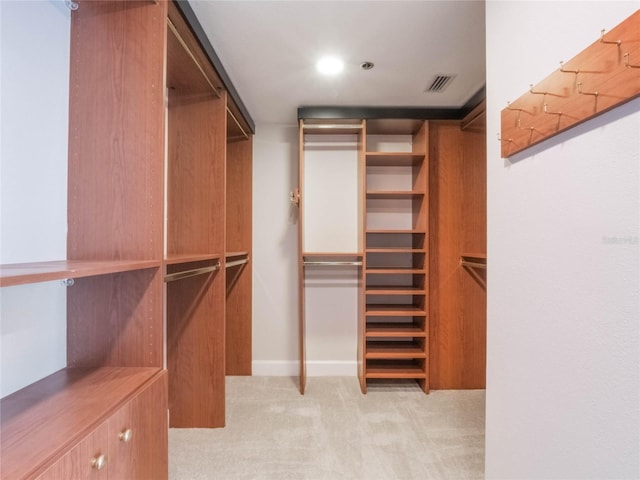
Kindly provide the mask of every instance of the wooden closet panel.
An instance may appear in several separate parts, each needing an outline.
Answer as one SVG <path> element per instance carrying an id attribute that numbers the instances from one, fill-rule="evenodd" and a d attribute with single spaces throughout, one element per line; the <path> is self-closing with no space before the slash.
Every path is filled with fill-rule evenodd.
<path id="1" fill-rule="evenodd" d="M 166 2 L 81 1 L 79 9 L 72 13 L 71 32 L 69 134 L 68 259 L 162 259 L 164 124 L 164 58 Z"/>
<path id="2" fill-rule="evenodd" d="M 226 375 L 251 375 L 252 371 L 252 150 L 252 136 L 248 139 L 227 144 L 226 199 L 226 252 L 248 252 L 249 263 L 239 266 L 231 267 L 226 270 Z"/>
<path id="3" fill-rule="evenodd" d="M 481 177 L 483 167 L 476 164 L 484 162 L 484 155 L 476 142 L 477 138 L 461 131 L 457 122 L 431 122 L 430 143 L 431 159 L 430 182 L 430 295 L 430 381 L 432 389 L 451 389 L 484 388 L 485 379 L 486 323 L 486 301 L 482 301 L 481 294 L 468 273 L 460 265 L 460 255 L 473 244 L 478 248 L 482 247 L 481 235 L 482 201 L 475 201 L 476 197 L 486 195 L 486 191 L 480 187 L 487 177 Z M 466 220 L 474 215 L 474 223 L 467 228 Z"/>
<path id="4" fill-rule="evenodd" d="M 174 95 L 170 93 L 168 115 L 168 175 L 167 254 L 224 253 L 225 172 L 226 136 L 226 113 L 224 97 L 219 99 L 213 96 L 194 97 Z"/>
<path id="5" fill-rule="evenodd" d="M 143 366 L 163 368 L 163 344 L 162 277 L 157 267 L 143 270 L 76 279 L 74 285 L 68 289 L 67 300 L 67 364 L 71 367 L 114 366 Z"/>
<path id="6" fill-rule="evenodd" d="M 224 360 L 225 327 L 224 296 L 224 271 L 219 271 L 212 274 L 195 276 L 167 283 L 167 367 L 169 374 L 169 406 L 171 427 L 196 428 L 224 427 L 225 421 L 225 375 Z M 200 267 L 202 262 L 191 264 L 179 265 L 177 270 L 182 270 Z"/>
<path id="7" fill-rule="evenodd" d="M 464 196 L 462 213 L 463 223 L 462 253 L 487 254 L 486 187 L 486 136 L 484 127 L 477 130 L 463 130 L 462 135 L 463 166 L 462 173 Z M 463 268 L 461 268 L 461 284 L 462 315 L 465 322 L 465 357 L 464 368 L 461 373 L 463 385 L 467 388 L 485 388 L 486 384 L 486 269 L 474 269 L 475 273 L 484 281 L 484 285 Z"/>

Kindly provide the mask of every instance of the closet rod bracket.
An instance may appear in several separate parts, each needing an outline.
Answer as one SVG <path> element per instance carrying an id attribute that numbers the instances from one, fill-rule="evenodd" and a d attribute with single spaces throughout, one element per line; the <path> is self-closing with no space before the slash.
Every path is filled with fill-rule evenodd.
<path id="1" fill-rule="evenodd" d="M 72 11 L 78 10 L 79 6 L 78 2 L 77 2 L 73 0 L 65 0 L 65 5 Z"/>

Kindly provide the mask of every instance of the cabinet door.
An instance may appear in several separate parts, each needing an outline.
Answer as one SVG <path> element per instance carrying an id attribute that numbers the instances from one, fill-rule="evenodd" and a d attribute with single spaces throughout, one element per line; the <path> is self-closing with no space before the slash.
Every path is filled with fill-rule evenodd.
<path id="1" fill-rule="evenodd" d="M 115 413 L 109 420 L 109 453 L 111 460 L 109 466 L 109 478 L 114 479 L 159 480 L 168 478 L 168 450 L 167 389 L 167 376 L 164 374 Z"/>
<path id="2" fill-rule="evenodd" d="M 47 470 L 36 479 L 39 480 L 106 480 L 108 477 L 108 470 L 110 459 L 107 452 L 108 444 L 108 424 L 105 422 L 97 428 L 68 452 Z"/>

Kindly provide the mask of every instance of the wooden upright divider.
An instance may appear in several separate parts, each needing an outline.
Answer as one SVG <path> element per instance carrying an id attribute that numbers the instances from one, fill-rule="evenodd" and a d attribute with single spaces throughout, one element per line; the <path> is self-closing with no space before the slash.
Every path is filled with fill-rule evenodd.
<path id="1" fill-rule="evenodd" d="M 247 127 L 232 110 L 233 105 L 227 105 L 226 197 L 226 327 L 225 366 L 227 375 L 251 375 L 252 371 L 252 190 L 252 138 Z"/>

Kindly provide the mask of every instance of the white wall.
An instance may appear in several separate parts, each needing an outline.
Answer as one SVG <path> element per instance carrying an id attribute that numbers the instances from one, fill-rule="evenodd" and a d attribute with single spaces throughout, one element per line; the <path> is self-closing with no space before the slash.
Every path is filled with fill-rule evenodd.
<path id="1" fill-rule="evenodd" d="M 486 2 L 487 59 L 488 143 L 488 331 L 486 425 L 486 479 L 631 479 L 640 477 L 639 225 L 640 98 L 517 155 L 512 161 L 501 160 L 496 133 L 500 131 L 500 110 L 554 70 L 561 59 L 568 60 L 599 38 L 601 28 L 611 29 L 638 8 L 638 2 Z"/>
<path id="2" fill-rule="evenodd" d="M 70 14 L 63 1 L 2 1 L 0 5 L 1 68 L 0 205 L 0 264 L 66 259 L 67 164 Z M 0 292 L 0 396 L 4 396 L 63 367 L 66 361 L 66 290 L 57 282 L 47 282 L 41 284 L 2 288 Z"/>
<path id="3" fill-rule="evenodd" d="M 257 125 L 254 140 L 253 167 L 253 363 L 253 375 L 298 375 L 298 305 L 297 261 L 298 238 L 297 208 L 291 206 L 288 193 L 298 186 L 298 125 Z"/>

